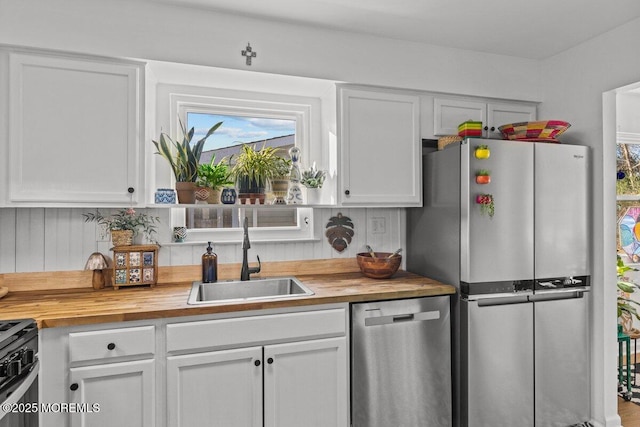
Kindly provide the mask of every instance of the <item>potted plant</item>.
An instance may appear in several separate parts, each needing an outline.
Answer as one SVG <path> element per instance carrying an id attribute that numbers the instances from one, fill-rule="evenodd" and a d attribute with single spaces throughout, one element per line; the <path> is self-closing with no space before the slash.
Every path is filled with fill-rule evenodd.
<path id="1" fill-rule="evenodd" d="M 476 183 L 481 185 L 485 184 L 489 184 L 491 181 L 490 171 L 486 169 L 480 169 L 480 170 L 476 172 Z"/>
<path id="2" fill-rule="evenodd" d="M 199 186 L 208 189 L 208 196 L 205 198 L 209 204 L 214 204 L 219 203 L 220 197 L 220 190 L 225 186 L 234 184 L 231 178 L 231 170 L 229 165 L 229 161 L 225 156 L 219 163 L 215 164 L 215 153 L 209 163 L 199 164 L 197 173 L 198 175 L 196 183 Z"/>
<path id="3" fill-rule="evenodd" d="M 319 203 L 320 198 L 319 189 L 321 189 L 323 184 L 326 177 L 326 171 L 316 169 L 315 161 L 314 163 L 310 168 L 306 169 L 301 172 L 301 178 L 300 182 L 306 187 L 307 191 L 307 204 L 315 204 Z"/>
<path id="4" fill-rule="evenodd" d="M 180 119 L 180 125 L 182 133 L 182 141 L 174 141 L 165 133 L 161 133 L 159 141 L 152 141 L 156 148 L 158 154 L 165 158 L 169 162 L 175 177 L 179 203 L 195 203 L 195 185 L 198 175 L 198 169 L 199 161 L 206 139 L 214 133 L 223 123 L 220 122 L 210 128 L 204 137 L 191 146 L 191 141 L 195 131 L 193 127 L 187 132 L 185 127 Z"/>
<path id="5" fill-rule="evenodd" d="M 490 156 L 490 150 L 488 146 L 489 145 L 479 145 L 475 150 L 474 154 L 477 159 L 488 159 Z"/>
<path id="6" fill-rule="evenodd" d="M 144 237 L 151 243 L 158 243 L 154 238 L 157 228 L 156 224 L 159 223 L 159 218 L 143 213 L 138 213 L 132 208 L 121 209 L 116 213 L 109 216 L 105 216 L 98 210 L 94 213 L 89 213 L 83 214 L 86 222 L 95 222 L 104 227 L 111 234 L 112 240 L 114 246 L 120 246 L 131 245 L 133 237 L 142 232 Z"/>
<path id="7" fill-rule="evenodd" d="M 495 212 L 494 197 L 490 194 L 481 194 L 476 197 L 476 203 L 480 205 L 480 212 L 482 215 L 487 214 L 491 218 L 493 217 Z"/>
<path id="8" fill-rule="evenodd" d="M 271 186 L 271 190 L 275 198 L 272 204 L 286 204 L 286 198 L 289 186 L 292 161 L 283 157 L 278 156 L 275 160 L 275 168 L 274 175 L 270 180 Z"/>
<path id="9" fill-rule="evenodd" d="M 278 157 L 277 153 L 278 149 L 274 147 L 269 147 L 264 144 L 260 150 L 256 150 L 255 147 L 249 144 L 244 144 L 231 170 L 231 173 L 235 180 L 239 189 L 239 193 L 238 197 L 243 201 L 249 200 L 250 204 L 254 199 L 263 205 L 265 194 L 265 187 L 268 181 L 278 173 Z"/>
<path id="10" fill-rule="evenodd" d="M 637 271 L 637 269 L 625 265 L 620 255 L 617 255 L 617 286 L 618 290 L 617 303 L 617 315 L 621 320 L 624 332 L 629 332 L 632 328 L 633 316 L 640 321 L 640 315 L 632 304 L 640 305 L 637 301 L 633 300 L 630 296 L 639 286 L 626 278 L 624 274 L 628 271 Z"/>

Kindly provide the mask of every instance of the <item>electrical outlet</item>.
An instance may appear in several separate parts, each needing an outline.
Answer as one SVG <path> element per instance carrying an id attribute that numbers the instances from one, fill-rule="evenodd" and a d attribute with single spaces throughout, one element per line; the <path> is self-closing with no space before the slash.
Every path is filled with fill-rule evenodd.
<path id="1" fill-rule="evenodd" d="M 386 233 L 386 219 L 383 217 L 372 217 L 370 221 L 370 225 L 371 233 L 374 234 L 382 234 Z"/>
<path id="2" fill-rule="evenodd" d="M 100 224 L 98 229 L 99 231 L 99 240 L 97 241 L 109 241 L 110 239 L 109 230 L 106 224 Z"/>

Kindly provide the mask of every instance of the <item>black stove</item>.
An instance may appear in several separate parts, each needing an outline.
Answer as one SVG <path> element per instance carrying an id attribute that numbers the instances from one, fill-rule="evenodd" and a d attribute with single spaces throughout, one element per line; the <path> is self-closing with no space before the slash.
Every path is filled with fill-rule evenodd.
<path id="1" fill-rule="evenodd" d="M 38 343 L 37 337 L 38 333 L 36 322 L 32 319 L 22 319 L 20 320 L 0 321 L 0 397 L 4 391 L 10 388 L 28 374 L 35 365 L 37 361 Z"/>

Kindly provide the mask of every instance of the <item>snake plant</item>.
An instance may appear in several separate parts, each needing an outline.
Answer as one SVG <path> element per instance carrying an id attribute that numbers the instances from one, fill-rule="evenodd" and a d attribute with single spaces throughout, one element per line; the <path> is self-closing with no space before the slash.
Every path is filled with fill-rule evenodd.
<path id="1" fill-rule="evenodd" d="M 183 137 L 181 142 L 172 140 L 170 136 L 165 133 L 161 133 L 159 141 L 152 141 L 156 148 L 158 154 L 165 158 L 169 162 L 177 182 L 195 182 L 198 177 L 198 170 L 199 162 L 206 139 L 214 133 L 222 124 L 222 122 L 217 123 L 208 130 L 207 134 L 192 147 L 191 143 L 195 130 L 193 127 L 187 132 L 185 127 L 180 119 L 180 125 Z"/>

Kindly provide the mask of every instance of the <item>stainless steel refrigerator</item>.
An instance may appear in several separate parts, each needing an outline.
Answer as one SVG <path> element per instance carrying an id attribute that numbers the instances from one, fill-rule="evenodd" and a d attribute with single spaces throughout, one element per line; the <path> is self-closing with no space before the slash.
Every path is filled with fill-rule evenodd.
<path id="1" fill-rule="evenodd" d="M 566 426 L 590 420 L 589 302 L 590 278 L 590 227 L 589 152 L 587 147 L 562 144 L 479 139 L 466 139 L 443 150 L 424 155 L 424 207 L 407 209 L 407 269 L 457 286 L 459 291 L 452 300 L 454 425 L 463 427 L 528 426 Z M 481 171 L 490 175 L 490 183 L 478 184 L 475 175 Z M 476 149 L 486 146 L 490 155 L 485 159 Z M 485 205 L 489 196 L 493 202 L 493 213 Z"/>

